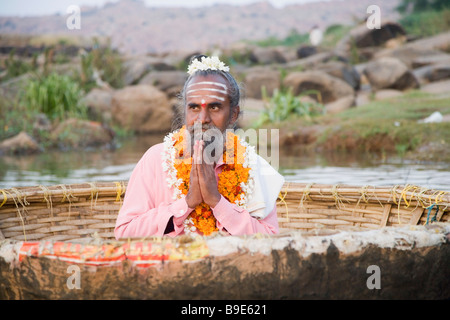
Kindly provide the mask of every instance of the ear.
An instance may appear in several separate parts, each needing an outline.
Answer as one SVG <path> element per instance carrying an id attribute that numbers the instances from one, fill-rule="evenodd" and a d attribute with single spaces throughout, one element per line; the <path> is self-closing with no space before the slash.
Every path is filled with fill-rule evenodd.
<path id="1" fill-rule="evenodd" d="M 238 104 L 233 110 L 233 112 L 231 116 L 231 122 L 233 123 L 237 122 L 238 119 L 240 114 L 240 107 Z"/>

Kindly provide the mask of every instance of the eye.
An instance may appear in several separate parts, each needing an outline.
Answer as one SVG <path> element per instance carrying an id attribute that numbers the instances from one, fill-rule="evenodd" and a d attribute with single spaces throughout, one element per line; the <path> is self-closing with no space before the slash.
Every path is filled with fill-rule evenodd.
<path id="1" fill-rule="evenodd" d="M 192 104 L 194 103 L 188 105 L 188 107 L 189 109 L 195 111 L 195 110 L 199 110 L 200 108 L 201 107 L 197 104 Z"/>
<path id="2" fill-rule="evenodd" d="M 212 104 L 208 107 L 213 111 L 217 111 L 221 109 L 221 105 L 217 103 L 213 103 L 215 104 Z"/>

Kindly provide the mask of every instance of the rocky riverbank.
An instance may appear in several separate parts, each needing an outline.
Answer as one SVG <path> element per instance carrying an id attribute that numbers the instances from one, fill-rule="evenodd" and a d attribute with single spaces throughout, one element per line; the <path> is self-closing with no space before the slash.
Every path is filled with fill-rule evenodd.
<path id="1" fill-rule="evenodd" d="M 366 145 L 365 151 L 399 152 L 402 148 L 414 155 L 421 151 L 428 157 L 417 157 L 424 160 L 434 153 L 444 155 L 450 150 L 448 140 L 443 139 L 449 134 L 450 100 L 450 32 L 422 39 L 415 39 L 407 35 L 402 26 L 395 22 L 385 22 L 380 29 L 368 29 L 364 24 L 354 27 L 331 49 L 318 46 L 280 47 L 264 47 L 244 42 L 219 50 L 219 55 L 231 65 L 232 72 L 243 85 L 246 97 L 241 107 L 245 113 L 239 124 L 245 128 L 252 127 L 268 103 L 260 90 L 264 87 L 269 97 L 277 90 L 291 90 L 297 96 L 310 89 L 319 93 L 302 98 L 324 106 L 325 114 L 308 121 L 293 117 L 280 123 L 269 123 L 264 126 L 280 128 L 281 145 L 291 148 L 313 148 L 317 151 L 343 149 L 347 151 L 357 150 L 362 145 Z M 147 134 L 168 132 L 179 109 L 177 96 L 187 76 L 185 70 L 188 58 L 195 52 L 137 56 L 121 56 L 123 71 L 120 75 L 120 87 L 113 87 L 102 78 L 101 72 L 93 72 L 95 86 L 85 93 L 82 101 L 87 107 L 87 118 L 82 119 L 72 118 L 55 121 L 42 114 L 32 119 L 26 130 L 13 132 L 5 125 L 3 139 L 0 143 L 0 152 L 4 154 L 17 154 L 41 152 L 48 148 L 59 148 L 63 150 L 71 148 L 114 148 L 117 133 Z M 394 120 L 389 118 L 391 129 L 405 124 L 412 125 L 436 112 L 439 116 L 433 121 L 436 137 L 416 137 L 413 130 L 409 138 L 417 142 L 401 147 L 406 143 L 384 133 L 350 137 L 354 134 L 342 127 L 345 117 L 363 117 L 354 110 L 376 109 L 383 110 L 380 106 L 396 108 L 396 104 L 418 99 L 414 92 L 423 93 L 424 105 L 414 109 L 414 115 L 405 116 L 405 112 L 399 114 L 400 118 Z M 69 62 L 45 64 L 44 53 L 38 56 L 38 67 L 62 74 L 74 74 L 81 69 L 80 51 L 71 48 Z M 26 83 L 31 75 L 27 73 L 1 82 L 2 93 L 12 101 L 20 92 L 20 85 Z M 364 126 L 380 126 L 381 120 L 371 124 L 369 115 Z"/>

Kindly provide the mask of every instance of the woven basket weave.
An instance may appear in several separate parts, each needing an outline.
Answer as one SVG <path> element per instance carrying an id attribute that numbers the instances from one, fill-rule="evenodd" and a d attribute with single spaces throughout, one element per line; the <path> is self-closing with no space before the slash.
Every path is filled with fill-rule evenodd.
<path id="1" fill-rule="evenodd" d="M 351 230 L 358 231 L 405 224 L 415 225 L 431 223 L 435 221 L 449 222 L 450 218 L 450 196 L 447 192 L 422 188 L 410 185 L 405 186 L 383 187 L 286 183 L 281 190 L 277 204 L 280 231 L 299 230 L 305 233 L 312 233 L 342 230 Z M 126 190 L 127 182 L 112 182 L 110 183 L 94 183 L 0 189 L 0 237 L 14 240 L 37 241 L 41 240 L 72 241 L 85 237 L 100 237 L 104 239 L 114 239 L 115 222 Z"/>

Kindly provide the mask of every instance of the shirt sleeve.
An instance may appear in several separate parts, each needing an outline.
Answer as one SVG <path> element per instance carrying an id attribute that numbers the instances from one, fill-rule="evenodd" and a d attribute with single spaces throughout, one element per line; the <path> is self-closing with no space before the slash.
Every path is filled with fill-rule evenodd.
<path id="1" fill-rule="evenodd" d="M 220 230 L 226 229 L 225 230 L 232 235 L 242 235 L 258 233 L 273 234 L 278 233 L 279 229 L 277 217 L 276 204 L 268 216 L 263 219 L 257 219 L 251 216 L 247 210 L 237 205 L 230 202 L 222 196 L 220 200 L 214 208 L 212 208 L 214 216 L 215 216 L 218 222 L 218 226 Z"/>
<path id="2" fill-rule="evenodd" d="M 163 187 L 159 188 L 158 183 L 163 178 L 157 165 L 158 163 L 160 167 L 159 156 L 156 151 L 150 148 L 137 164 L 130 177 L 122 206 L 117 219 L 114 232 L 116 239 L 156 236 L 163 236 L 168 228 L 173 223 L 173 227 L 166 235 L 174 237 L 183 231 L 183 221 L 192 211 L 187 204 L 185 198 L 178 199 L 172 202 L 161 202 L 157 204 L 156 200 L 162 197 L 161 193 L 167 192 Z"/>

